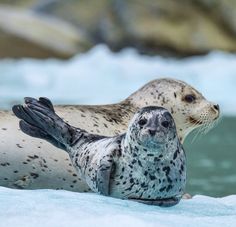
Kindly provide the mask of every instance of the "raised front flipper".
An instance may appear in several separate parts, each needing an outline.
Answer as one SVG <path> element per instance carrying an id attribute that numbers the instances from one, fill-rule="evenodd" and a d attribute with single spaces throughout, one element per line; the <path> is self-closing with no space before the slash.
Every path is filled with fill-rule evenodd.
<path id="1" fill-rule="evenodd" d="M 44 139 L 56 146 L 65 150 L 67 146 L 71 146 L 77 142 L 83 135 L 83 131 L 69 125 L 62 120 L 55 112 L 52 104 L 50 100 L 46 98 L 39 98 L 39 100 L 32 98 L 26 97 L 24 105 L 15 105 L 12 109 L 14 113 L 17 117 L 21 119 L 20 123 L 20 127 L 23 132 L 31 136 L 39 138 Z"/>

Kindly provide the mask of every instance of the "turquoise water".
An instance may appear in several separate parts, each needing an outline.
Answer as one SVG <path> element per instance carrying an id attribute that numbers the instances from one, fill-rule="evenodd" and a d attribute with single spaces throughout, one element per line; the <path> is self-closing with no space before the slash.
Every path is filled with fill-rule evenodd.
<path id="1" fill-rule="evenodd" d="M 188 137 L 185 146 L 186 151 L 187 155 L 188 171 L 188 177 L 187 192 L 193 194 L 202 194 L 212 196 L 224 196 L 232 194 L 236 194 L 236 117 L 223 117 L 219 124 L 212 130 L 205 135 L 199 136 L 193 143 L 194 133 Z"/>

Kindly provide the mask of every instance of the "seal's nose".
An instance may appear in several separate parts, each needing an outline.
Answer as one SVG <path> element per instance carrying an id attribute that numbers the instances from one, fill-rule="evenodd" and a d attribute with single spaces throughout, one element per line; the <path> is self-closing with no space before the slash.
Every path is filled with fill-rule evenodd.
<path id="1" fill-rule="evenodd" d="M 213 105 L 214 109 L 218 111 L 220 110 L 220 108 L 218 104 L 214 104 L 216 105 Z"/>
<path id="2" fill-rule="evenodd" d="M 155 135 L 157 130 L 155 129 L 149 129 L 148 131 L 151 136 L 154 136 Z"/>

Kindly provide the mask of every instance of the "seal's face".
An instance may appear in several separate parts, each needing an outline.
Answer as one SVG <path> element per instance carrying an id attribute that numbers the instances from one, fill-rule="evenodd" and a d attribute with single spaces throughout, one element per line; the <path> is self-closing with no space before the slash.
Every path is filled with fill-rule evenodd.
<path id="1" fill-rule="evenodd" d="M 205 99 L 205 97 L 195 89 L 188 85 L 184 84 L 184 86 L 180 84 L 177 88 L 174 93 L 175 103 L 175 107 L 172 111 L 172 114 L 178 126 L 178 133 L 183 140 L 185 136 L 180 132 L 184 132 L 186 135 L 193 130 L 200 127 L 204 130 L 207 130 L 211 128 L 219 117 L 220 113 L 219 105 L 216 104 Z"/>
<path id="2" fill-rule="evenodd" d="M 132 135 L 132 139 L 136 141 L 140 145 L 144 147 L 152 149 L 156 149 L 163 145 L 167 144 L 168 142 L 173 140 L 176 136 L 176 130 L 174 121 L 170 113 L 165 109 L 161 107 L 157 107 L 149 106 L 151 107 L 146 107 L 137 112 L 134 117 L 130 125 L 129 130 Z"/>
<path id="3" fill-rule="evenodd" d="M 209 101 L 200 93 L 195 89 L 186 83 L 182 81 L 171 79 L 167 79 L 165 78 L 152 81 L 146 85 L 137 92 L 132 95 L 129 99 L 134 105 L 140 108 L 147 106 L 160 106 L 166 108 L 170 112 L 173 117 L 175 121 L 178 136 L 182 142 L 191 131 L 201 126 L 205 130 L 210 129 L 213 124 L 217 121 L 215 121 L 219 116 L 219 106 Z"/>

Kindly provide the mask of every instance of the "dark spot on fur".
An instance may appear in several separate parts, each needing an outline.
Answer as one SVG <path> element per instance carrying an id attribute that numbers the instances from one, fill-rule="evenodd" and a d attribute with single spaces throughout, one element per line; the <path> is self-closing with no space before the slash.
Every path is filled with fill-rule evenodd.
<path id="1" fill-rule="evenodd" d="M 163 187 L 158 191 L 163 192 L 166 188 L 166 187 Z"/>
<path id="2" fill-rule="evenodd" d="M 172 185 L 168 185 L 166 189 L 167 192 L 169 192 L 169 191 L 173 186 Z"/>
<path id="3" fill-rule="evenodd" d="M 173 157 L 174 161 L 176 159 L 179 152 L 179 150 L 177 149 L 174 154 Z"/>
<path id="4" fill-rule="evenodd" d="M 165 167 L 164 166 L 162 170 L 167 173 L 165 174 L 168 175 L 170 171 L 170 167 L 168 166 Z"/>
<path id="5" fill-rule="evenodd" d="M 138 162 L 139 166 L 143 167 L 141 161 L 139 159 Z"/>
<path id="6" fill-rule="evenodd" d="M 149 175 L 151 181 L 156 179 L 157 178 L 153 175 Z"/>
<path id="7" fill-rule="evenodd" d="M 10 166 L 10 163 L 6 162 L 5 163 L 1 163 L 1 166 Z"/>
<path id="8" fill-rule="evenodd" d="M 30 173 L 31 176 L 35 179 L 39 177 L 39 174 L 35 173 Z"/>
<path id="9" fill-rule="evenodd" d="M 157 157 L 155 157 L 154 160 L 154 162 L 157 162 L 161 160 Z"/>
<path id="10" fill-rule="evenodd" d="M 143 188 L 147 187 L 147 186 L 144 181 L 143 184 L 142 182 L 140 186 Z"/>
<path id="11" fill-rule="evenodd" d="M 27 156 L 31 159 L 36 159 L 40 157 L 36 155 L 32 156 L 29 156 L 29 155 Z"/>
<path id="12" fill-rule="evenodd" d="M 18 148 L 23 148 L 20 144 L 16 144 Z"/>

